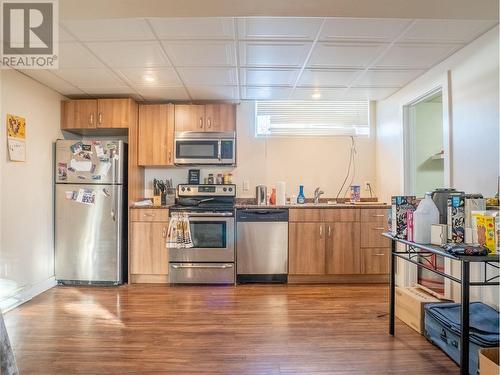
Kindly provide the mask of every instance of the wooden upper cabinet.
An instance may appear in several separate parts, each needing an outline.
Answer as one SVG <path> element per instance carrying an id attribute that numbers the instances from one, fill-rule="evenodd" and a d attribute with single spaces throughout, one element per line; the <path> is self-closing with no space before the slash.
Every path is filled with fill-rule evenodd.
<path id="1" fill-rule="evenodd" d="M 123 99 L 98 99 L 97 128 L 128 128 L 133 116 L 133 112 L 135 104 L 132 99 Z"/>
<path id="2" fill-rule="evenodd" d="M 236 131 L 236 110 L 234 105 L 230 104 L 210 104 L 205 106 L 205 131 L 210 132 L 232 132 Z"/>
<path id="3" fill-rule="evenodd" d="M 175 130 L 180 132 L 185 131 L 192 131 L 203 132 L 205 128 L 205 105 L 175 105 Z"/>
<path id="4" fill-rule="evenodd" d="M 93 99 L 82 99 L 80 100 L 69 100 L 61 102 L 61 129 L 81 129 L 96 128 L 97 120 L 97 100 Z"/>
<path id="5" fill-rule="evenodd" d="M 325 224 L 327 237 L 326 244 L 326 273 L 335 275 L 342 274 L 358 274 L 361 272 L 360 261 L 360 226 L 359 222 L 334 222 Z"/>
<path id="6" fill-rule="evenodd" d="M 174 105 L 170 104 L 145 104 L 139 105 L 138 136 L 138 164 L 144 166 L 173 166 L 174 109 Z"/>
<path id="7" fill-rule="evenodd" d="M 181 104 L 179 105 L 175 105 L 175 131 L 216 132 L 223 132 L 236 131 L 236 109 L 234 104 L 218 104 L 196 105 L 189 105 Z"/>
<path id="8" fill-rule="evenodd" d="M 61 115 L 61 129 L 85 129 L 108 128 L 129 128 L 131 123 L 137 119 L 137 105 L 132 99 L 126 98 L 118 99 L 79 99 L 63 101 L 61 105 L 62 106 Z"/>
<path id="9" fill-rule="evenodd" d="M 289 274 L 294 275 L 325 275 L 325 228 L 324 224 L 318 223 L 289 223 Z"/>

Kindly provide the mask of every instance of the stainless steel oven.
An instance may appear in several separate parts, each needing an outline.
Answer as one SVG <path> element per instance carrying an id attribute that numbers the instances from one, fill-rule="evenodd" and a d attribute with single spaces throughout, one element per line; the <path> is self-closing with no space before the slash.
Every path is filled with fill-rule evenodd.
<path id="1" fill-rule="evenodd" d="M 234 262 L 235 256 L 234 235 L 235 231 L 234 226 L 234 214 L 229 212 L 191 212 L 187 211 L 189 218 L 191 235 L 194 246 L 193 248 L 171 248 L 169 251 L 169 262 Z"/>
<path id="2" fill-rule="evenodd" d="M 178 165 L 235 165 L 236 157 L 236 141 L 234 132 L 175 132 L 174 163 Z"/>

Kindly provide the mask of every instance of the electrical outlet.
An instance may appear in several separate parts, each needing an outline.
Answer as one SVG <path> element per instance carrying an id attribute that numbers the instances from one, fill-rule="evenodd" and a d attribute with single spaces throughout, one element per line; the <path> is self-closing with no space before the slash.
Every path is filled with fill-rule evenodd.
<path id="1" fill-rule="evenodd" d="M 364 186 L 364 190 L 366 191 L 370 191 L 371 182 L 369 181 L 365 181 Z"/>
<path id="2" fill-rule="evenodd" d="M 249 191 L 249 182 L 248 180 L 244 180 L 243 183 L 243 191 Z"/>

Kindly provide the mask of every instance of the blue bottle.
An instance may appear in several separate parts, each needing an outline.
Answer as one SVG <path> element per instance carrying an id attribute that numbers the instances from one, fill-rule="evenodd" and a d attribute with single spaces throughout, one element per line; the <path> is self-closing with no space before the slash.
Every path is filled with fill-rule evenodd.
<path id="1" fill-rule="evenodd" d="M 305 202 L 304 187 L 305 186 L 301 185 L 299 187 L 299 193 L 297 197 L 297 203 L 300 204 L 304 204 Z"/>

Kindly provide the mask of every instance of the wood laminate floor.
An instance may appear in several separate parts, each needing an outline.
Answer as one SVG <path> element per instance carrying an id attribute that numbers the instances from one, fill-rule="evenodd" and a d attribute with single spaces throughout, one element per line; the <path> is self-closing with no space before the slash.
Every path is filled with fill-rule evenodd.
<path id="1" fill-rule="evenodd" d="M 133 285 L 116 288 L 81 287 L 56 287 L 5 315 L 5 319 L 21 374 L 249 374 L 253 375 L 264 374 L 458 374 L 458 368 L 448 357 L 418 334 L 397 320 L 395 338 L 388 335 L 388 287 L 379 285 L 359 286 L 325 285 L 249 285 L 233 287 Z"/>

